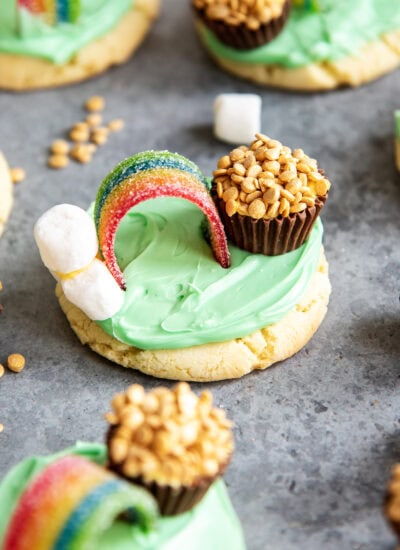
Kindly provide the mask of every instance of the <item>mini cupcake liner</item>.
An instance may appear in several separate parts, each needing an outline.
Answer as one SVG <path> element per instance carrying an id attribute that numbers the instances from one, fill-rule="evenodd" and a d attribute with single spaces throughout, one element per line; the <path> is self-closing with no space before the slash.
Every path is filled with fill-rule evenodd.
<path id="1" fill-rule="evenodd" d="M 212 20 L 208 19 L 204 10 L 195 9 L 199 17 L 204 23 L 218 38 L 223 43 L 233 48 L 240 50 L 246 50 L 259 47 L 273 40 L 282 30 L 285 24 L 289 14 L 291 5 L 291 0 L 287 0 L 284 5 L 280 16 L 271 20 L 267 23 L 262 25 L 256 30 L 250 30 L 244 23 L 237 26 L 229 25 L 222 21 Z"/>
<path id="2" fill-rule="evenodd" d="M 226 232 L 228 240 L 233 244 L 240 248 L 250 252 L 271 256 L 280 255 L 294 250 L 300 247 L 307 239 L 328 197 L 316 197 L 315 206 L 308 208 L 300 213 L 292 214 L 287 217 L 278 216 L 272 219 L 262 219 L 256 220 L 248 216 L 244 216 L 237 213 L 230 218 L 226 212 L 225 202 L 213 192 L 213 196 Z"/>

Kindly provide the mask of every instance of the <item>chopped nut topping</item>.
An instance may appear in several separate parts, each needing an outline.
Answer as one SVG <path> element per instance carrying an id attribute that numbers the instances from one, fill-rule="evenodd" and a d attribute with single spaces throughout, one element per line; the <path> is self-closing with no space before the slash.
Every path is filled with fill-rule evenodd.
<path id="1" fill-rule="evenodd" d="M 7 363 L 8 368 L 12 371 L 18 373 L 24 369 L 25 365 L 25 358 L 23 355 L 15 353 L 8 356 Z"/>
<path id="2" fill-rule="evenodd" d="M 204 10 L 206 17 L 210 20 L 222 21 L 231 26 L 238 26 L 243 24 L 250 30 L 257 31 L 262 24 L 267 24 L 273 19 L 280 17 L 286 0 L 193 0 L 194 7 L 200 10 Z"/>
<path id="3" fill-rule="evenodd" d="M 256 134 L 256 140 L 248 147 L 242 146 L 233 150 L 218 161 L 218 169 L 214 171 L 214 183 L 218 197 L 225 202 L 226 213 L 231 217 L 235 214 L 247 215 L 255 219 L 272 219 L 278 216 L 287 217 L 291 214 L 299 213 L 315 205 L 316 197 L 325 197 L 331 186 L 330 181 L 324 177 L 324 172 L 318 169 L 316 160 L 309 157 L 301 149 L 297 149 L 292 152 L 290 148 L 283 146 L 279 141 L 273 140 L 262 134 Z"/>
<path id="4" fill-rule="evenodd" d="M 233 440 L 231 425 L 223 410 L 212 407 L 212 394 L 205 390 L 199 397 L 194 394 L 187 383 L 179 383 L 171 390 L 159 387 L 146 394 L 140 385 L 131 385 L 125 393 L 117 394 L 112 401 L 113 412 L 107 413 L 106 418 L 113 428 L 109 448 L 110 460 L 121 467 L 122 472 L 128 477 L 141 476 L 147 484 L 154 481 L 161 485 L 180 486 L 190 486 L 203 477 L 215 476 L 223 465 L 228 461 L 233 450 Z"/>

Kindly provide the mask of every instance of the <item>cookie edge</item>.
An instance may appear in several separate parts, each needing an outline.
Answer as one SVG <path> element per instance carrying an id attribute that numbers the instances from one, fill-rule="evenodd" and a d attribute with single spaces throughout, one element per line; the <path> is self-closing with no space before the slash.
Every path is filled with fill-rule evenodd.
<path id="1" fill-rule="evenodd" d="M 78 82 L 91 78 L 105 71 L 115 65 L 119 65 L 127 61 L 144 40 L 160 10 L 161 0 L 136 0 L 133 4 L 131 9 L 111 31 L 82 48 L 69 62 L 59 65 L 43 59 L 16 54 L 0 53 L 0 65 L 2 69 L 0 73 L 0 89 L 12 91 L 24 91 L 61 86 Z M 133 27 L 136 32 L 132 32 Z"/>
<path id="2" fill-rule="evenodd" d="M 326 315 L 331 289 L 328 273 L 328 264 L 322 248 L 319 265 L 307 292 L 297 306 L 278 322 L 255 332 L 248 336 L 224 342 L 174 350 L 141 350 L 123 343 L 111 337 L 97 324 L 89 319 L 82 311 L 67 300 L 58 283 L 56 290 L 60 305 L 74 331 L 83 345 L 87 345 L 98 354 L 121 366 L 138 370 L 145 374 L 164 379 L 199 382 L 208 382 L 239 378 L 254 370 L 262 370 L 295 354 L 306 345 L 318 329 Z"/>

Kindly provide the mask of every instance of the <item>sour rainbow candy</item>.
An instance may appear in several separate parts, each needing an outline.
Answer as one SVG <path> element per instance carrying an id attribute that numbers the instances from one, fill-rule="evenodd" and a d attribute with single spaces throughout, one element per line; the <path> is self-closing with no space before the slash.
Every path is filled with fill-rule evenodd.
<path id="1" fill-rule="evenodd" d="M 40 16 L 49 24 L 54 25 L 58 23 L 74 23 L 78 20 L 80 13 L 80 0 L 18 0 L 18 7 L 27 9 L 31 14 Z"/>
<path id="2" fill-rule="evenodd" d="M 125 160 L 116 167 L 103 182 L 98 192 L 94 210 L 100 250 L 108 268 L 120 286 L 124 289 L 124 282 L 123 275 L 117 263 L 114 248 L 116 233 L 122 219 L 132 207 L 143 201 L 160 197 L 174 197 L 186 199 L 199 207 L 209 219 L 211 243 L 216 260 L 225 268 L 230 266 L 230 256 L 224 229 L 215 206 L 207 189 L 207 181 L 196 165 L 182 156 L 165 151 L 161 152 L 151 152 L 142 153 Z"/>
<path id="3" fill-rule="evenodd" d="M 144 531 L 149 531 L 157 514 L 156 505 L 151 496 L 143 490 L 122 481 L 96 464 L 77 456 L 68 456 L 58 460 L 49 466 L 35 478 L 22 495 L 12 516 L 5 537 L 2 550 L 96 550 L 96 541 L 122 512 L 133 510 L 129 517 L 134 517 Z"/>

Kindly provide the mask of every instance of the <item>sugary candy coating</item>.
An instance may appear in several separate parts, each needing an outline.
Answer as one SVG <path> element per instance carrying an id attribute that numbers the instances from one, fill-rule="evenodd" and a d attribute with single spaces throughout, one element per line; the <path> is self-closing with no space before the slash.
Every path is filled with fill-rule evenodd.
<path id="1" fill-rule="evenodd" d="M 144 532 L 150 530 L 157 515 L 157 508 L 152 496 L 142 489 L 122 481 L 103 468 L 83 458 L 76 456 L 66 456 L 49 465 L 35 477 L 22 494 L 10 520 L 4 539 L 2 550 L 91 550 L 96 548 L 96 542 L 120 514 L 129 510 L 128 518 L 135 521 Z"/>
<path id="2" fill-rule="evenodd" d="M 98 192 L 95 205 L 95 221 L 98 233 L 100 250 L 107 266 L 119 285 L 124 289 L 124 279 L 116 259 L 114 248 L 117 229 L 121 221 L 131 208 L 143 201 L 160 197 L 173 197 L 185 199 L 197 205 L 205 214 L 209 222 L 211 243 L 216 260 L 224 267 L 230 267 L 230 257 L 224 229 L 215 206 L 207 188 L 207 181 L 196 165 L 181 155 L 171 153 L 167 151 L 157 152 L 151 151 L 136 155 L 120 163 L 103 182 Z"/>

